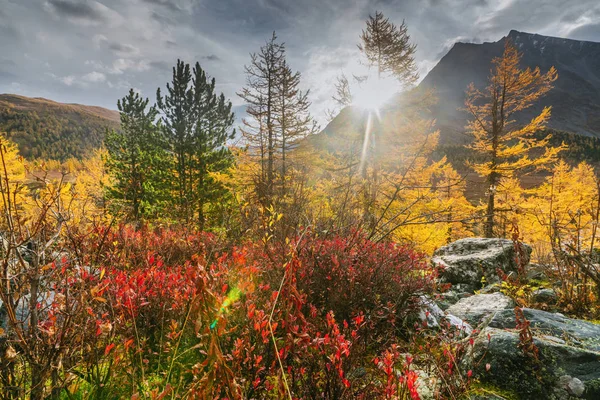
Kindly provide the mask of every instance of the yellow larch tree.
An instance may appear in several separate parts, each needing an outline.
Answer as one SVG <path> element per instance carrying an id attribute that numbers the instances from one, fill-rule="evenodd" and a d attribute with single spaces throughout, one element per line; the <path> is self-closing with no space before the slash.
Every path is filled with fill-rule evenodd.
<path id="1" fill-rule="evenodd" d="M 514 177 L 516 173 L 534 169 L 539 169 L 556 161 L 558 153 L 566 146 L 553 147 L 549 146 L 550 134 L 541 139 L 536 139 L 535 134 L 543 130 L 550 116 L 550 107 L 545 107 L 540 114 L 524 125 L 518 124 L 515 119 L 519 113 L 533 105 L 552 88 L 552 83 L 559 77 L 554 67 L 544 74 L 538 69 L 521 69 L 519 65 L 522 55 L 511 41 L 507 39 L 502 57 L 493 58 L 491 75 L 485 88 L 481 90 L 471 84 L 467 91 L 465 106 L 470 116 L 466 129 L 474 141 L 468 147 L 485 157 L 485 161 L 468 164 L 475 172 L 486 179 L 487 188 L 487 202 L 484 226 L 484 236 L 493 238 L 496 209 L 496 196 L 505 179 Z"/>

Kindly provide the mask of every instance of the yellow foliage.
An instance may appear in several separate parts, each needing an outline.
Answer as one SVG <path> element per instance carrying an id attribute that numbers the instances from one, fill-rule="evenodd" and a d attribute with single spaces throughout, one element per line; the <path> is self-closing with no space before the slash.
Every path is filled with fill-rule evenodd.
<path id="1" fill-rule="evenodd" d="M 552 249 L 552 242 L 558 239 L 580 251 L 589 250 L 594 231 L 598 225 L 599 189 L 595 172 L 591 166 L 585 162 L 573 167 L 562 161 L 554 169 L 552 175 L 548 176 L 540 186 L 529 190 L 517 189 L 513 186 L 509 189 L 515 195 L 512 200 L 513 210 L 510 217 L 517 222 L 524 240 L 532 245 L 535 251 L 534 255 L 539 259 L 549 255 Z"/>
<path id="2" fill-rule="evenodd" d="M 556 147 L 549 147 L 550 133 L 540 140 L 532 136 L 544 128 L 550 116 L 550 108 L 546 107 L 525 126 L 517 126 L 515 119 L 515 115 L 533 105 L 552 88 L 552 84 L 558 77 L 556 70 L 553 66 L 546 74 L 542 74 L 539 68 L 522 70 L 519 66 L 522 55 L 511 41 L 507 39 L 503 55 L 494 59 L 492 72 L 487 87 L 483 90 L 478 90 L 472 83 L 468 88 L 465 106 L 472 118 L 467 125 L 467 131 L 473 138 L 473 142 L 469 147 L 484 156 L 485 160 L 481 162 L 472 162 L 468 165 L 482 177 L 485 177 L 489 186 L 485 227 L 485 234 L 488 238 L 494 235 L 495 213 L 496 209 L 495 196 L 502 196 L 500 183 L 504 180 L 513 178 L 517 172 L 523 173 L 534 170 L 540 170 L 557 161 L 558 154 L 567 147 L 563 145 Z"/>

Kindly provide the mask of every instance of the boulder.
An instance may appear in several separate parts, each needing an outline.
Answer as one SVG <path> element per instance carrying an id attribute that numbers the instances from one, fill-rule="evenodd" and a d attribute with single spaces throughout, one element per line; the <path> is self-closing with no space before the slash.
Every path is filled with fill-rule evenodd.
<path id="1" fill-rule="evenodd" d="M 28 328 L 29 318 L 29 309 L 30 295 L 27 294 L 20 298 L 16 303 L 15 312 L 15 316 L 25 330 Z M 0 299 L 0 328 L 2 328 L 2 333 L 0 338 L 4 337 L 11 332 L 8 319 L 7 310 L 3 303 Z M 38 296 L 38 304 L 39 302 L 43 313 L 51 305 L 55 297 L 55 291 L 49 291 Z"/>
<path id="2" fill-rule="evenodd" d="M 564 375 L 559 378 L 559 387 L 569 394 L 568 395 L 576 398 L 580 398 L 584 394 L 585 390 L 585 386 L 583 382 L 577 378 L 574 378 L 568 375 Z"/>
<path id="3" fill-rule="evenodd" d="M 552 289 L 543 288 L 543 289 L 534 290 L 531 296 L 532 303 L 541 303 L 549 305 L 555 305 L 558 301 L 558 296 L 554 290 Z"/>
<path id="4" fill-rule="evenodd" d="M 537 336 L 542 336 L 558 338 L 567 344 L 571 346 L 593 351 L 600 352 L 600 325 L 581 320 L 568 318 L 559 313 L 552 313 L 535 309 L 523 308 L 523 315 L 529 321 L 532 332 Z M 492 328 L 505 329 L 516 329 L 516 323 L 515 316 L 513 310 L 503 310 L 496 313 L 490 321 L 488 326 Z"/>
<path id="5" fill-rule="evenodd" d="M 441 267 L 440 280 L 454 285 L 459 284 L 465 285 L 474 290 L 481 287 L 482 278 L 485 277 L 486 283 L 495 283 L 500 281 L 497 272 L 498 268 L 506 273 L 517 272 L 518 268 L 516 260 L 515 244 L 511 240 L 495 238 L 465 238 L 442 247 L 435 251 L 432 260 L 433 265 Z M 521 263 L 527 264 L 532 250 L 530 246 L 521 244 L 523 250 L 524 258 Z"/>
<path id="6" fill-rule="evenodd" d="M 500 283 L 495 283 L 488 285 L 481 289 L 482 290 L 477 291 L 477 294 L 489 294 L 501 292 L 502 286 Z"/>
<path id="7" fill-rule="evenodd" d="M 437 294 L 435 298 L 436 302 L 442 310 L 445 310 L 451 306 L 457 303 L 460 299 L 472 296 L 472 293 L 466 292 L 459 292 L 455 290 L 450 290 L 445 292 Z"/>
<path id="8" fill-rule="evenodd" d="M 421 304 L 421 309 L 419 315 L 420 320 L 426 323 L 428 328 L 440 328 L 440 321 L 445 321 L 465 335 L 471 335 L 473 330 L 470 325 L 458 317 L 444 312 L 434 301 L 424 296 L 422 296 L 420 300 Z"/>
<path id="9" fill-rule="evenodd" d="M 513 300 L 509 297 L 501 293 L 496 292 L 488 294 L 479 294 L 464 298 L 460 300 L 455 304 L 447 308 L 446 312 L 466 321 L 471 325 L 476 326 L 492 317 L 500 311 L 507 311 L 512 312 L 515 305 Z"/>
<path id="10" fill-rule="evenodd" d="M 525 271 L 527 279 L 532 280 L 544 281 L 548 280 L 547 272 L 553 269 L 553 267 L 548 265 L 538 264 L 532 264 L 527 265 Z"/>
<path id="11" fill-rule="evenodd" d="M 554 341 L 552 337 L 535 336 L 534 342 L 539 351 L 537 360 L 524 354 L 519 345 L 519 332 L 511 331 L 487 327 L 475 339 L 470 358 L 475 377 L 483 382 L 517 394 L 524 399 L 564 399 L 578 397 L 589 399 L 600 399 L 600 352 L 571 346 L 559 339 Z M 490 365 L 489 372 L 486 367 L 486 363 Z M 568 381 L 564 376 L 569 375 Z"/>

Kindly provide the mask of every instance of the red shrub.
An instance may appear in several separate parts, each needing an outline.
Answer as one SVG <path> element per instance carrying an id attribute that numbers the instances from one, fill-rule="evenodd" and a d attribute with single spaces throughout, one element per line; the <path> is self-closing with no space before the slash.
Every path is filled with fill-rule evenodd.
<path id="1" fill-rule="evenodd" d="M 321 238 L 310 233 L 286 243 L 247 243 L 234 249 L 215 251 L 220 245 L 214 236 L 206 234 L 183 235 L 166 230 L 152 231 L 122 227 L 116 230 L 98 229 L 93 240 L 103 243 L 96 252 L 90 248 L 90 259 L 95 259 L 104 271 L 96 296 L 103 299 L 92 313 L 97 317 L 94 332 L 104 332 L 110 322 L 112 339 L 100 348 L 104 357 L 125 358 L 112 366 L 121 369 L 112 376 L 136 376 L 138 380 L 151 373 L 183 391 L 179 395 L 190 398 L 283 398 L 290 394 L 295 398 L 366 399 L 376 394 L 385 395 L 385 377 L 382 386 L 366 378 L 379 375 L 380 364 L 373 364 L 373 358 L 398 340 L 398 333 L 404 332 L 410 314 L 418 308 L 419 296 L 432 292 L 434 276 L 423 257 L 407 248 L 390 243 L 373 243 L 359 233 L 346 237 Z M 415 376 L 408 371 L 402 384 L 411 395 L 415 388 Z"/>

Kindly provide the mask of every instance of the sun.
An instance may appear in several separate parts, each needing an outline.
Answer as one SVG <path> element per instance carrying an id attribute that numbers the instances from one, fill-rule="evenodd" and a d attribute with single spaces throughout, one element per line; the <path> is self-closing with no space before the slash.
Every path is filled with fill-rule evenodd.
<path id="1" fill-rule="evenodd" d="M 352 95 L 353 98 L 352 105 L 368 110 L 379 111 L 385 104 L 389 102 L 392 97 L 399 92 L 398 82 L 394 79 L 389 77 L 381 78 L 369 76 L 365 81 L 357 85 L 354 89 Z"/>

